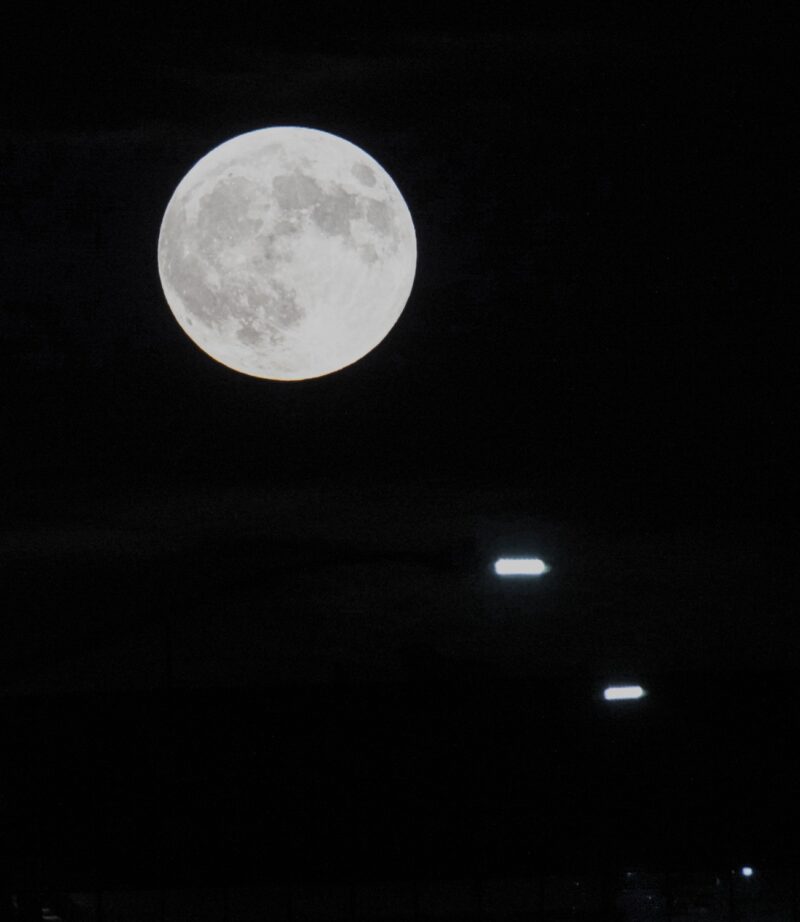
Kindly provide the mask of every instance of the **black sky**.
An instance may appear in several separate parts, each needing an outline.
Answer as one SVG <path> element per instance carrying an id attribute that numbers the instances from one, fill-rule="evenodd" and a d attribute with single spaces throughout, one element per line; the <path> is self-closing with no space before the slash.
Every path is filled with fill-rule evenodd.
<path id="1" fill-rule="evenodd" d="M 724 849 L 732 860 L 782 856 L 794 841 L 791 680 L 796 660 L 791 592 L 795 566 L 789 447 L 794 421 L 786 169 L 791 110 L 782 99 L 786 25 L 773 14 L 705 14 L 641 5 L 633 16 L 565 11 L 514 23 L 486 10 L 474 19 L 411 21 L 391 4 L 372 10 L 260 5 L 223 15 L 168 4 L 158 11 L 18 9 L 7 23 L 1 148 L 3 287 L 0 309 L 2 733 L 19 744 L 2 764 L 1 810 L 48 817 L 52 867 L 90 869 L 183 867 L 191 878 L 222 867 L 256 875 L 259 857 L 242 843 L 274 835 L 272 871 L 348 874 L 347 861 L 380 873 L 442 873 L 467 860 L 507 869 L 533 855 L 573 863 L 601 855 L 617 829 L 618 855 L 690 862 Z M 240 376 L 201 354 L 176 325 L 160 290 L 155 250 L 162 213 L 178 181 L 210 148 L 243 131 L 291 123 L 337 133 L 368 151 L 390 172 L 410 207 L 418 238 L 417 280 L 404 313 L 385 341 L 355 365 L 314 382 L 280 383 Z M 532 551 L 553 565 L 545 581 L 513 592 L 497 585 L 487 571 L 494 554 Z M 619 718 L 597 707 L 604 680 L 639 679 L 652 691 L 647 708 Z M 8 860 L 27 854 L 8 822 Z M 41 849 L 41 817 L 26 828 L 30 848 Z M 743 788 L 752 799 L 730 811 Z"/>
<path id="2" fill-rule="evenodd" d="M 783 554 L 790 325 L 780 269 L 778 191 L 780 112 L 766 90 L 781 55 L 751 23 L 641 16 L 635 20 L 557 17 L 520 29 L 484 22 L 451 26 L 322 21 L 278 26 L 264 10 L 246 27 L 162 11 L 164 18 L 91 16 L 82 21 L 35 18 L 22 24 L 3 130 L 5 281 L 2 304 L 3 456 L 10 568 L 35 554 L 43 566 L 66 567 L 56 545 L 94 575 L 106 606 L 124 605 L 101 548 L 136 522 L 136 552 L 176 583 L 170 557 L 203 542 L 242 540 L 251 593 L 271 592 L 248 540 L 271 549 L 324 541 L 328 561 L 347 567 L 353 553 L 393 559 L 426 547 L 480 569 L 480 552 L 508 531 L 562 528 L 572 536 L 560 554 L 589 556 L 598 534 L 618 534 L 619 556 L 634 559 L 639 541 L 661 540 L 660 573 L 641 572 L 658 596 L 676 551 L 700 571 L 716 556 L 753 566 L 761 589 L 782 579 L 771 562 Z M 417 229 L 419 258 L 415 287 L 400 323 L 372 354 L 334 376 L 289 385 L 236 375 L 201 354 L 176 326 L 160 291 L 154 250 L 163 209 L 180 177 L 210 148 L 237 133 L 274 124 L 302 124 L 340 134 L 369 151 L 393 176 L 409 205 Z M 727 659 L 747 666 L 756 648 L 782 658 L 780 634 L 754 645 L 747 631 L 716 621 L 725 605 L 716 598 L 718 612 L 689 619 L 696 634 L 661 658 L 663 668 L 683 668 L 704 633 L 739 630 L 742 648 Z M 313 636 L 321 602 L 311 589 L 293 593 L 294 616 Z M 361 641 L 333 606 L 331 631 L 346 660 Z M 571 649 L 563 664 L 602 666 L 587 650 Z M 769 591 L 759 605 L 775 624 L 786 615 Z M 641 610 L 638 655 L 655 654 Z M 447 646 L 451 636 L 432 628 L 414 641 Z M 170 502 L 184 505 L 180 537 L 171 533 Z M 12 612 L 29 598 L 22 576 L 12 587 Z M 385 611 L 402 605 L 389 592 L 373 602 Z M 72 587 L 52 610 L 70 609 Z M 467 597 L 451 587 L 454 610 Z"/>

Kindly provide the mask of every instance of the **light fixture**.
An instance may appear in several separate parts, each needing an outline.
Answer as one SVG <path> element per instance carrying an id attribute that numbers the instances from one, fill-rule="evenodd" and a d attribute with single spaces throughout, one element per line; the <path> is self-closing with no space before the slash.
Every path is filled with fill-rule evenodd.
<path id="1" fill-rule="evenodd" d="M 634 700 L 642 698 L 645 694 L 644 689 L 638 685 L 630 686 L 610 686 L 605 689 L 603 694 L 606 701 L 629 700 Z"/>
<path id="2" fill-rule="evenodd" d="M 549 567 L 540 558 L 530 557 L 519 557 L 517 558 L 500 558 L 495 562 L 494 567 L 495 573 L 499 576 L 540 576 L 549 571 Z"/>

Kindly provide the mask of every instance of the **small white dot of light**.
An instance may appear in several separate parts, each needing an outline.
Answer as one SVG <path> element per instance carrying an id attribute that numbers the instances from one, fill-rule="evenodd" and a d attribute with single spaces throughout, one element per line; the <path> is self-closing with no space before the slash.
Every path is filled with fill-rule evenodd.
<path id="1" fill-rule="evenodd" d="M 604 693 L 604 698 L 609 701 L 616 700 L 633 700 L 641 698 L 645 695 L 644 689 L 640 686 L 611 686 L 605 689 Z"/>
<path id="2" fill-rule="evenodd" d="M 500 576 L 540 576 L 549 571 L 549 567 L 539 558 L 499 558 L 494 565 L 495 573 Z"/>
<path id="3" fill-rule="evenodd" d="M 742 876 L 747 877 L 752 877 L 754 873 L 753 868 L 748 866 L 744 866 L 746 867 L 742 867 L 741 872 Z"/>

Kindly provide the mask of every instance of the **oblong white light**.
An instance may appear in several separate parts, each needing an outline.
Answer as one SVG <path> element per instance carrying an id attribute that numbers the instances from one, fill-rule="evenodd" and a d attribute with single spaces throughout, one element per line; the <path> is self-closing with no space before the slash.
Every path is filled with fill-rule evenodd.
<path id="1" fill-rule="evenodd" d="M 604 698 L 609 701 L 616 700 L 632 700 L 642 698 L 645 694 L 644 689 L 638 685 L 632 686 L 611 686 L 605 689 L 604 694 Z"/>
<path id="2" fill-rule="evenodd" d="M 540 576 L 547 572 L 549 568 L 540 558 L 525 558 L 499 558 L 494 565 L 495 573 L 500 576 Z"/>

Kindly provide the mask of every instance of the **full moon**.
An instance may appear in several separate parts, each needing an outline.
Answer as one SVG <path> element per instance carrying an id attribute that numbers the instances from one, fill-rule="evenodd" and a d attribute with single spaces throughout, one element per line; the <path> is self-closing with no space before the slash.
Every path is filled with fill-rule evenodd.
<path id="1" fill-rule="evenodd" d="M 159 273 L 166 300 L 181 328 L 200 349 L 227 367 L 255 377 L 288 381 L 320 377 L 343 368 L 362 358 L 383 340 L 401 315 L 411 291 L 416 267 L 416 238 L 409 209 L 392 179 L 371 156 L 347 140 L 323 131 L 300 127 L 272 127 L 236 136 L 213 149 L 193 166 L 174 191 L 162 220 L 158 244 Z"/>

